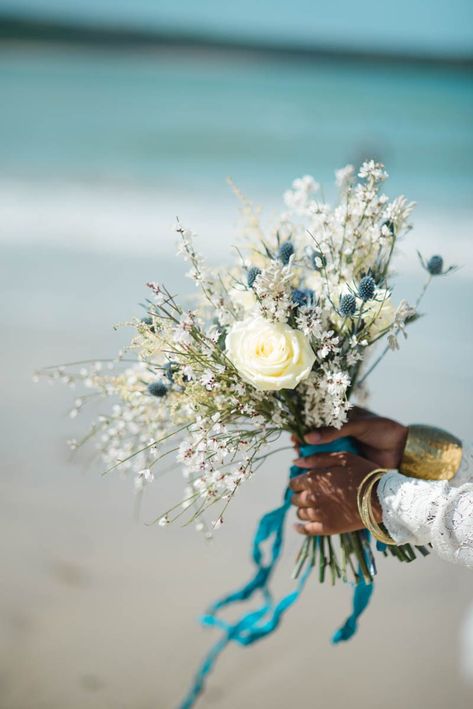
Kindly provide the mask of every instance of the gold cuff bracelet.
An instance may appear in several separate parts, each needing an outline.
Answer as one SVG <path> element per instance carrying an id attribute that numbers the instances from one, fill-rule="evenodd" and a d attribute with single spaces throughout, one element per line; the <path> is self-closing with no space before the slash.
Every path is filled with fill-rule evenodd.
<path id="1" fill-rule="evenodd" d="M 448 480 L 454 477 L 460 466 L 462 457 L 462 443 L 456 437 L 441 429 L 424 425 L 415 424 L 408 427 L 408 434 L 404 451 L 399 470 L 403 475 L 428 480 Z"/>

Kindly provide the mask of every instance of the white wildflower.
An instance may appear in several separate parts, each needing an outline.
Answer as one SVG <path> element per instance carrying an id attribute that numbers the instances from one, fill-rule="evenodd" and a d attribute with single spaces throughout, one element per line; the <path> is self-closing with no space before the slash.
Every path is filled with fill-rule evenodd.
<path id="1" fill-rule="evenodd" d="M 388 178 L 388 173 L 384 170 L 384 166 L 382 163 L 376 162 L 374 160 L 370 160 L 364 162 L 361 166 L 358 176 L 363 179 L 370 179 L 376 182 L 383 181 Z"/>
<path id="2" fill-rule="evenodd" d="M 144 491 L 143 490 L 146 485 L 154 480 L 154 475 L 148 467 L 144 469 L 139 471 L 135 477 L 135 491 L 138 492 Z"/>
<path id="3" fill-rule="evenodd" d="M 408 202 L 404 196 L 399 196 L 391 203 L 387 205 L 384 211 L 384 217 L 386 221 L 394 226 L 395 233 L 399 233 L 406 229 L 410 225 L 408 224 L 409 216 L 417 204 L 414 202 Z"/>
<path id="4" fill-rule="evenodd" d="M 349 164 L 335 171 L 336 184 L 342 192 L 346 191 L 352 180 L 354 175 L 354 166 Z"/>
<path id="5" fill-rule="evenodd" d="M 258 307 L 261 313 L 264 318 L 273 322 L 286 322 L 290 314 L 292 307 L 290 282 L 292 277 L 290 264 L 286 266 L 275 260 L 257 276 L 253 287 L 258 297 Z"/>
<path id="6" fill-rule="evenodd" d="M 339 352 L 339 337 L 335 334 L 333 330 L 329 330 L 322 333 L 320 337 L 319 345 L 316 353 L 318 358 L 322 360 L 326 358 L 331 354 Z"/>
<path id="7" fill-rule="evenodd" d="M 201 375 L 200 380 L 201 384 L 209 391 L 215 388 L 216 382 L 215 375 L 211 370 L 207 370 Z"/>
<path id="8" fill-rule="evenodd" d="M 289 209 L 302 214 L 307 213 L 310 208 L 315 193 L 319 190 L 320 186 L 311 175 L 306 175 L 297 179 L 292 184 L 292 189 L 284 193 L 284 200 Z"/>

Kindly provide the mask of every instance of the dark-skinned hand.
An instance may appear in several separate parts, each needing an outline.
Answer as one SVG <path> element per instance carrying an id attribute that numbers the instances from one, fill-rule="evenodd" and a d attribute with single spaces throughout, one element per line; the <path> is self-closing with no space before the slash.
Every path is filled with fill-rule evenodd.
<path id="1" fill-rule="evenodd" d="M 305 435 L 305 442 L 312 444 L 328 443 L 344 436 L 350 436 L 356 439 L 361 456 L 348 453 L 320 454 L 294 460 L 295 464 L 309 472 L 300 476 L 291 483 L 291 487 L 295 493 L 292 501 L 298 508 L 298 516 L 304 522 L 296 527 L 301 534 L 323 535 L 355 531 L 363 527 L 357 508 L 357 489 L 368 472 L 378 467 L 397 468 L 401 460 L 407 437 L 407 428 L 393 420 L 378 416 L 367 410 L 355 406 L 350 412 L 348 421 L 339 429 L 324 427 Z M 376 519 L 381 522 L 381 511 L 375 492 L 372 500 Z M 293 438 L 295 445 L 299 446 L 301 442 Z"/>
<path id="2" fill-rule="evenodd" d="M 368 473 L 380 466 L 355 454 L 342 452 L 343 453 L 322 453 L 302 460 L 301 467 L 307 467 L 307 462 L 310 461 L 310 471 L 293 479 L 290 484 L 293 493 L 291 503 L 297 507 L 297 515 L 302 522 L 295 527 L 298 532 L 305 535 L 329 535 L 355 531 L 364 528 L 358 512 L 357 501 L 358 487 Z M 373 494 L 373 507 L 377 521 L 381 521 L 382 515 L 379 503 L 375 494 Z"/>

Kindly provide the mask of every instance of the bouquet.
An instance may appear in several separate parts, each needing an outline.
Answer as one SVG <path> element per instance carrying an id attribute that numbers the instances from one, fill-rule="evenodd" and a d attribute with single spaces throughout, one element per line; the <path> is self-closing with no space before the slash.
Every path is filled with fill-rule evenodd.
<path id="1" fill-rule="evenodd" d="M 367 160 L 357 173 L 351 165 L 337 171 L 338 201 L 332 208 L 323 198 L 320 187 L 310 175 L 295 180 L 284 196 L 285 209 L 270 229 L 263 229 L 258 211 L 235 189 L 241 201 L 245 230 L 232 267 L 208 267 L 196 249 L 194 234 L 177 222 L 180 255 L 190 264 L 189 274 L 197 287 L 197 294 L 188 308 L 162 283 L 150 282 L 143 316 L 128 323 L 135 330 L 130 345 L 111 362 L 47 369 L 48 376 L 85 389 L 70 413 L 74 418 L 88 401 L 110 400 L 109 412 L 100 415 L 82 441 L 70 441 L 72 449 L 95 437 L 107 472 L 118 468 L 133 474 L 135 488 L 140 495 L 171 455 L 183 470 L 183 497 L 174 507 L 157 515 L 156 522 L 163 527 L 179 519 L 192 524 L 209 538 L 227 518 L 234 495 L 276 449 L 276 441 L 287 432 L 303 442 L 305 433 L 321 426 L 342 427 L 355 398 L 365 398 L 367 377 L 389 350 L 396 350 L 407 326 L 418 318 L 417 310 L 402 299 L 396 306 L 392 297 L 392 258 L 397 242 L 410 230 L 409 217 L 414 205 L 401 196 L 391 201 L 381 190 L 387 175 L 382 164 Z M 311 569 L 316 565 L 321 582 L 329 571 L 331 580 L 351 581 L 355 587 L 354 613 L 337 637 L 345 640 L 355 631 L 356 619 L 367 603 L 376 569 L 368 531 L 305 539 L 293 572 L 299 583 L 295 591 L 277 604 L 273 600 L 268 585 L 282 546 L 283 526 L 291 491 L 286 490 L 282 506 L 264 516 L 257 530 L 253 551 L 256 574 L 242 589 L 215 603 L 203 621 L 224 628 L 226 637 L 199 671 L 191 696 L 183 706 L 191 706 L 217 654 L 230 639 L 246 645 L 272 631 L 298 595 Z M 231 625 L 215 617 L 219 609 L 235 601 L 248 599 L 258 590 L 263 591 L 264 605 Z M 427 263 L 421 259 L 428 276 L 420 297 L 433 276 L 445 273 L 442 258 L 434 255 Z M 409 546 L 378 547 L 407 562 L 415 558 L 415 550 Z M 353 440 L 342 439 L 322 450 L 356 450 Z M 270 562 L 263 561 L 262 544 L 272 539 Z M 321 449 L 302 445 L 302 456 Z M 384 345 L 370 365 L 370 358 L 383 340 Z M 305 472 L 292 467 L 291 476 Z"/>

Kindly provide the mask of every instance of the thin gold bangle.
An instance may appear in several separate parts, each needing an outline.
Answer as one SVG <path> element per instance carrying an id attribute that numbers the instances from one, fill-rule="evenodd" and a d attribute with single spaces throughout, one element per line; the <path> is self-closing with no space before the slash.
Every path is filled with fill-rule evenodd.
<path id="1" fill-rule="evenodd" d="M 376 520 L 373 508 L 372 495 L 374 487 L 379 481 L 388 471 L 380 468 L 369 472 L 365 477 L 359 486 L 357 494 L 357 504 L 360 517 L 364 525 L 372 534 L 376 539 L 385 544 L 390 545 L 396 545 L 396 543 L 378 523 Z"/>
<path id="2" fill-rule="evenodd" d="M 363 499 L 363 508 L 365 513 L 365 519 L 369 522 L 368 527 L 375 538 L 385 544 L 392 545 L 396 544 L 390 536 L 378 523 L 375 516 L 372 505 L 372 495 L 374 487 L 382 476 L 372 478 L 367 487 Z"/>
<path id="3" fill-rule="evenodd" d="M 383 542 L 392 544 L 393 540 L 389 537 L 384 532 L 378 524 L 375 517 L 372 505 L 372 493 L 375 485 L 387 471 L 383 469 L 378 469 L 369 473 L 365 478 L 360 486 L 358 500 L 358 505 L 361 518 L 364 524 L 371 532 L 375 538 Z"/>

